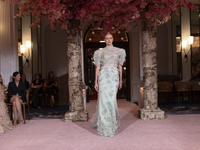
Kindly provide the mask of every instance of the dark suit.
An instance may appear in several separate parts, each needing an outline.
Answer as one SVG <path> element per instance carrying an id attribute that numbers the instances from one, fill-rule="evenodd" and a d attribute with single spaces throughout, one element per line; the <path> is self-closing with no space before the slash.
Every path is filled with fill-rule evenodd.
<path id="1" fill-rule="evenodd" d="M 24 83 L 20 81 L 19 82 L 18 88 L 13 80 L 13 82 L 12 82 L 10 82 L 8 88 L 8 102 L 10 102 L 11 97 L 17 94 L 20 96 L 21 96 L 21 99 L 24 103 L 26 100 L 26 87 L 25 83 Z"/>

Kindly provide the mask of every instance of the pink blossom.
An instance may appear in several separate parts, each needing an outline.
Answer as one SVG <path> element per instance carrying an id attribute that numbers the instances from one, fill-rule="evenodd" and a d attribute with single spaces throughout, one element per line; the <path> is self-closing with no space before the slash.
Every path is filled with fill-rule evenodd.
<path id="1" fill-rule="evenodd" d="M 53 30 L 55 30 L 57 25 L 61 25 L 62 29 L 70 29 L 71 27 L 68 23 L 73 20 L 82 21 L 84 20 L 91 24 L 96 28 L 100 26 L 103 27 L 102 33 L 110 32 L 114 32 L 119 29 L 129 31 L 133 23 L 137 23 L 140 18 L 140 14 L 144 13 L 146 18 L 150 22 L 157 20 L 157 24 L 162 24 L 170 19 L 170 14 L 177 14 L 179 9 L 187 5 L 188 9 L 192 9 L 196 5 L 186 0 L 80 0 L 76 1 L 72 0 L 10 0 L 10 2 L 15 4 L 19 4 L 19 8 L 20 12 L 15 16 L 19 17 L 32 14 L 34 16 L 36 16 L 36 21 L 32 25 L 33 28 L 39 23 L 41 18 L 45 17 L 50 20 L 50 25 Z"/>
<path id="2" fill-rule="evenodd" d="M 194 9 L 192 8 L 196 5 L 194 3 L 188 2 L 187 5 L 188 9 L 191 9 L 189 10 Z"/>

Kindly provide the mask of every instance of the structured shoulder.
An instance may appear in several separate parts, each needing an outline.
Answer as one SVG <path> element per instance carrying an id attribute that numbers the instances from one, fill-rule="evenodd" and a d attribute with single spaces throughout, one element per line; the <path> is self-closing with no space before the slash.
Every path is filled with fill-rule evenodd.
<path id="1" fill-rule="evenodd" d="M 100 53 L 100 50 L 96 50 L 94 53 L 94 55 Z"/>
<path id="2" fill-rule="evenodd" d="M 122 54 L 126 53 L 124 49 L 122 48 L 120 48 L 119 51 L 120 54 Z"/>

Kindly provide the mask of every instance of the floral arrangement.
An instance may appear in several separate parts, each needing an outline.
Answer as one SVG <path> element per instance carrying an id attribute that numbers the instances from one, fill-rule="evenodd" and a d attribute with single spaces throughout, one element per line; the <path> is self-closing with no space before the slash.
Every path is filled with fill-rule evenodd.
<path id="1" fill-rule="evenodd" d="M 141 14 L 143 13 L 148 21 L 157 21 L 157 24 L 162 24 L 166 22 L 170 19 L 171 14 L 175 13 L 178 14 L 178 10 L 186 6 L 191 10 L 195 4 L 194 4 L 187 0 L 9 0 L 13 4 L 19 4 L 20 13 L 16 15 L 19 17 L 32 14 L 32 15 L 36 16 L 36 21 L 32 25 L 33 28 L 39 23 L 42 17 L 46 17 L 50 21 L 50 25 L 53 30 L 55 30 L 55 27 L 61 24 L 63 29 L 69 30 L 73 28 L 73 24 L 77 21 L 81 21 L 85 20 L 92 24 L 96 28 L 100 26 L 103 28 L 102 33 L 103 34 L 107 32 L 114 32 L 117 30 L 121 29 L 129 31 L 133 23 L 137 23 L 140 18 Z"/>

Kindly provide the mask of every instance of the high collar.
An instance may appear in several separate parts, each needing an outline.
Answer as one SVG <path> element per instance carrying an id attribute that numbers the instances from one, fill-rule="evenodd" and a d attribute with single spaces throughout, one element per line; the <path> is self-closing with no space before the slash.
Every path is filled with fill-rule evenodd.
<path id="1" fill-rule="evenodd" d="M 106 45 L 106 48 L 110 49 L 114 46 L 112 44 L 110 45 Z"/>

